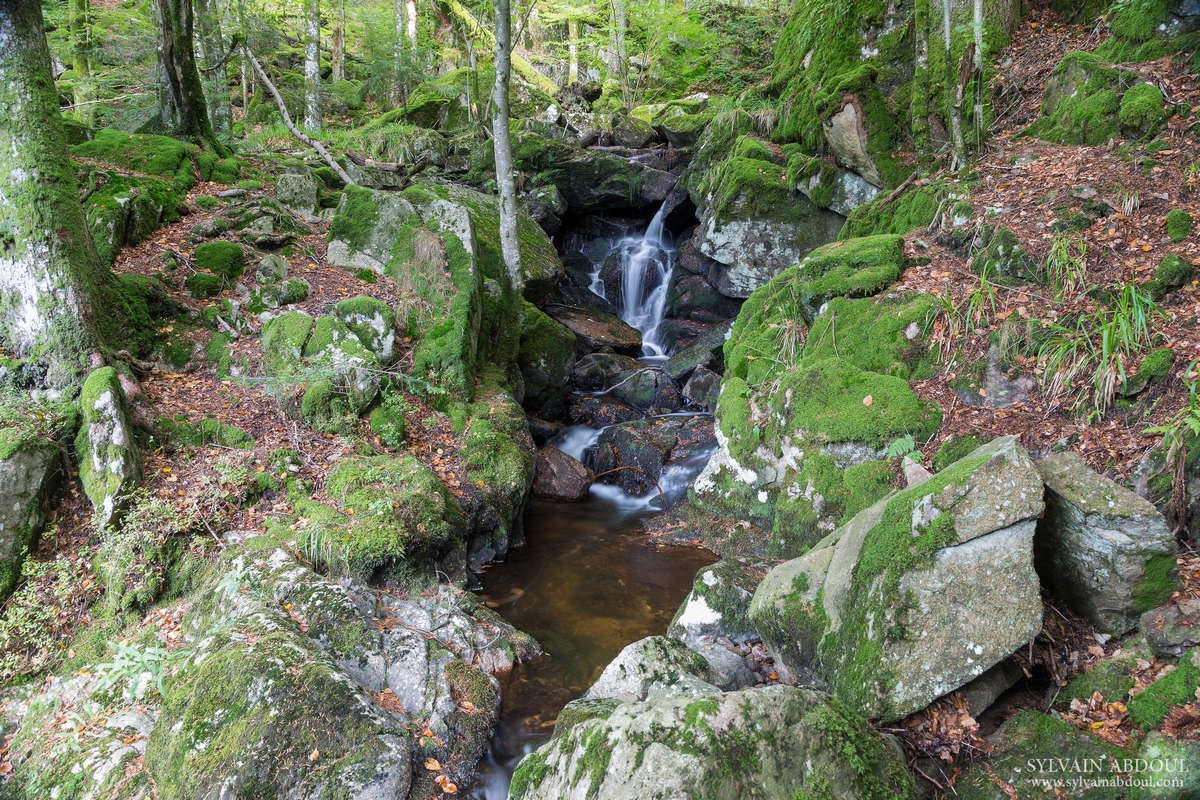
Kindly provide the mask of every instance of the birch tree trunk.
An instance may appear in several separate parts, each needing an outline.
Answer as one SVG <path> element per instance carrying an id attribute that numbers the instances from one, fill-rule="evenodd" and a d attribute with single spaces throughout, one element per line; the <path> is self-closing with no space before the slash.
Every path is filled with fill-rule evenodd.
<path id="1" fill-rule="evenodd" d="M 519 296 L 524 287 L 524 283 L 517 237 L 517 217 L 515 179 L 511 146 L 509 108 L 509 88 L 511 73 L 511 31 L 510 0 L 494 0 L 495 32 L 495 67 L 496 75 L 492 98 L 494 111 L 493 122 L 493 141 L 499 198 L 500 232 L 502 252 L 514 293 Z"/>
<path id="2" fill-rule="evenodd" d="M 911 106 L 912 130 L 917 154 L 923 166 L 927 166 L 932 150 L 929 114 L 930 87 L 929 66 L 930 0 L 916 0 L 914 11 L 915 45 L 915 65 Z"/>
<path id="3" fill-rule="evenodd" d="M 404 38 L 407 16 L 405 5 L 405 0 L 395 0 L 395 43 L 393 56 L 394 60 L 394 76 L 390 99 L 394 107 L 399 107 L 402 101 L 403 83 L 403 71 L 402 67 L 404 54 Z"/>
<path id="4" fill-rule="evenodd" d="M 628 64 L 625 37 L 626 21 L 626 11 L 624 0 L 613 0 L 614 23 L 613 28 L 613 46 L 617 63 L 618 78 L 621 86 L 625 86 L 628 75 Z"/>
<path id="5" fill-rule="evenodd" d="M 415 54 L 417 47 L 418 17 L 418 12 L 416 0 L 406 0 L 406 32 L 410 51 Z"/>
<path id="6" fill-rule="evenodd" d="M 195 56 L 193 10 L 191 0 L 158 0 L 155 4 L 159 36 L 161 80 L 165 95 L 163 120 L 168 131 L 179 137 L 205 145 L 224 158 L 232 152 L 217 139 L 211 126 L 202 83 Z"/>
<path id="7" fill-rule="evenodd" d="M 983 99 L 984 93 L 983 66 L 983 47 L 984 5 L 983 0 L 974 0 L 973 16 L 975 48 L 974 59 L 975 91 L 975 99 L 973 119 L 973 128 L 976 135 L 976 153 L 980 150 L 984 133 L 983 129 L 985 124 Z"/>
<path id="8" fill-rule="evenodd" d="M 567 21 L 568 33 L 568 48 L 569 56 L 568 79 L 568 85 L 578 83 L 579 77 L 578 42 L 579 25 L 578 20 L 573 17 L 569 17 Z"/>
<path id="9" fill-rule="evenodd" d="M 72 45 L 72 69 L 74 73 L 73 90 L 74 115 L 79 121 L 89 125 L 94 123 L 96 115 L 96 105 L 88 101 L 94 100 L 94 89 L 90 66 L 91 33 L 90 5 L 88 0 L 70 0 L 70 33 Z"/>
<path id="10" fill-rule="evenodd" d="M 961 168 L 965 163 L 965 145 L 962 128 L 961 101 L 961 90 L 958 86 L 952 55 L 951 0 L 942 0 L 943 18 L 943 34 L 945 50 L 946 76 L 945 89 L 951 126 L 952 169 Z"/>
<path id="11" fill-rule="evenodd" d="M 99 344 L 92 301 L 109 274 L 99 263 L 78 199 L 75 176 L 67 153 L 40 3 L 29 0 L 0 0 L 0 108 L 6 109 L 0 123 L 0 342 L 19 356 L 45 363 L 49 368 L 46 380 L 51 387 L 67 390 L 79 387 L 88 356 Z"/>
<path id="12" fill-rule="evenodd" d="M 331 63 L 332 70 L 331 83 L 336 83 L 345 79 L 344 67 L 345 45 L 345 33 L 344 0 L 343 0 L 341 16 L 334 26 L 331 47 Z"/>
<path id="13" fill-rule="evenodd" d="M 305 60 L 304 64 L 305 82 L 305 126 L 311 131 L 320 132 L 322 124 L 320 69 L 320 0 L 305 0 Z"/>
<path id="14" fill-rule="evenodd" d="M 213 131 L 219 136 L 229 136 L 232 130 L 232 117 L 227 70 L 225 65 L 204 73 L 203 82 L 206 102 Z M 206 67 L 210 68 L 216 65 L 225 55 L 219 19 L 213 0 L 196 0 L 196 19 L 199 35 L 196 40 L 197 56 Z"/>

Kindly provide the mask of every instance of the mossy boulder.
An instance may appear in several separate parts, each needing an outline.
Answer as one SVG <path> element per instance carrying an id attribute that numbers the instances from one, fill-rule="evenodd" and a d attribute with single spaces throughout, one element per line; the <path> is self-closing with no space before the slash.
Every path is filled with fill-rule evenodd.
<path id="1" fill-rule="evenodd" d="M 938 310 L 936 298 L 926 294 L 907 297 L 885 297 L 855 300 L 840 296 L 830 300 L 825 310 L 814 322 L 808 334 L 802 357 L 806 360 L 820 360 L 838 355 L 861 369 L 911 380 L 919 380 L 931 377 L 937 362 L 936 353 L 926 344 L 933 318 Z"/>
<path id="2" fill-rule="evenodd" d="M 377 395 L 381 385 L 381 375 L 380 364 L 374 353 L 364 345 L 356 334 L 337 316 L 328 315 L 318 317 L 302 353 L 310 366 L 327 374 L 355 412 L 360 413 L 367 408 Z"/>
<path id="3" fill-rule="evenodd" d="M 517 167 L 523 172 L 534 175 L 539 183 L 555 185 L 573 213 L 583 214 L 620 208 L 640 208 L 661 203 L 676 183 L 676 177 L 670 173 L 618 155 L 598 150 L 586 150 L 559 139 L 552 139 L 526 133 L 515 141 L 513 154 Z"/>
<path id="4" fill-rule="evenodd" d="M 86 380 L 80 398 L 83 423 L 75 442 L 80 478 L 85 492 L 94 507 L 96 524 L 102 528 L 114 522 L 133 492 L 140 486 L 142 479 L 141 456 L 133 435 L 126 398 L 114 367 L 105 367 L 91 371 Z"/>
<path id="5" fill-rule="evenodd" d="M 246 304 L 246 309 L 252 313 L 258 313 L 270 309 L 277 309 L 283 306 L 302 302 L 308 298 L 311 293 L 311 285 L 307 280 L 300 278 L 289 278 L 282 281 L 257 287 L 250 295 L 250 299 Z"/>
<path id="6" fill-rule="evenodd" d="M 867 461 L 842 470 L 830 455 L 808 454 L 798 470 L 787 471 L 776 499 L 769 543 L 769 554 L 776 558 L 795 558 L 801 556 L 836 529 L 889 493 L 897 470 L 886 461 Z"/>
<path id="7" fill-rule="evenodd" d="M 698 641 L 702 636 L 726 636 L 736 641 L 752 634 L 753 629 L 747 616 L 747 612 L 752 595 L 762 577 L 762 573 L 737 560 L 723 560 L 698 570 L 691 591 L 668 626 L 668 635 L 689 643 Z"/>
<path id="8" fill-rule="evenodd" d="M 20 580 L 23 562 L 33 548 L 46 520 L 46 504 L 56 485 L 61 457 L 58 446 L 52 442 L 17 428 L 0 429 L 0 602 L 6 600 Z"/>
<path id="9" fill-rule="evenodd" d="M 558 397 L 566 389 L 576 365 L 576 336 L 571 330 L 526 301 L 523 301 L 524 325 L 522 330 L 518 362 L 524 382 L 524 406 L 534 412 L 541 409 L 544 404 Z"/>
<path id="10" fill-rule="evenodd" d="M 1106 21 L 1113 35 L 1095 49 L 1096 56 L 1112 63 L 1124 63 L 1154 61 L 1168 54 L 1193 51 L 1200 37 L 1200 23 L 1194 4 L 1178 0 L 1144 0 L 1140 2 L 1127 2 L 1113 3 L 1106 16 Z M 1197 63 L 1193 52 L 1191 67 L 1196 71 Z"/>
<path id="11" fill-rule="evenodd" d="M 310 174 L 304 173 L 286 173 L 278 177 L 275 187 L 275 195 L 277 200 L 285 206 L 300 214 L 310 215 L 316 212 L 323 187 L 322 183 Z"/>
<path id="12" fill-rule="evenodd" d="M 161 225 L 180 219 L 179 211 L 185 192 L 167 180 L 151 176 L 139 177 L 97 168 L 81 178 L 81 184 L 87 186 L 83 207 L 85 217 L 102 263 L 112 266 L 122 246 L 139 244 Z"/>
<path id="13" fill-rule="evenodd" d="M 618 146 L 637 149 L 646 147 L 656 140 L 657 134 L 654 128 L 648 123 L 631 114 L 615 118 L 612 127 L 613 142 Z"/>
<path id="14" fill-rule="evenodd" d="M 613 661 L 609 663 L 583 697 L 587 700 L 614 699 L 624 703 L 688 695 L 703 695 L 712 693 L 712 685 L 707 682 L 709 666 L 706 660 L 677 639 L 661 636 L 650 636 L 632 643 L 624 648 Z"/>
<path id="15" fill-rule="evenodd" d="M 1155 84 L 1142 83 L 1129 88 L 1122 97 L 1118 116 L 1122 133 L 1132 138 L 1147 139 L 1154 136 L 1161 130 L 1167 115 L 1163 108 L 1164 100 L 1162 92 Z"/>
<path id="16" fill-rule="evenodd" d="M 971 435 L 953 434 L 942 442 L 932 459 L 932 465 L 935 472 L 939 472 L 965 457 L 988 442 L 990 438 Z"/>
<path id="17" fill-rule="evenodd" d="M 194 258 L 197 268 L 220 277 L 230 285 L 244 274 L 246 260 L 244 251 L 239 244 L 227 241 L 217 241 L 201 244 L 195 249 Z"/>
<path id="18" fill-rule="evenodd" d="M 976 678 L 1038 634 L 1042 625 L 1041 589 L 1033 564 L 1033 534 L 1043 508 L 1041 475 L 1014 436 L 992 442 L 924 482 L 889 496 L 862 512 L 799 558 L 773 568 L 757 589 L 748 614 L 756 629 L 792 677 L 825 685 L 855 712 L 884 721 L 899 719 Z"/>
<path id="19" fill-rule="evenodd" d="M 904 238 L 897 235 L 876 235 L 831 243 L 813 251 L 801 262 L 797 277 L 803 284 L 799 289 L 800 304 L 808 321 L 812 322 L 824 303 L 836 297 L 867 297 L 879 294 L 898 280 L 904 269 Z"/>
<path id="20" fill-rule="evenodd" d="M 98 130 L 91 140 L 78 144 L 71 148 L 71 153 L 76 157 L 113 165 L 132 172 L 161 178 L 174 184 L 177 190 L 185 193 L 195 185 L 193 159 L 199 151 L 196 146 L 167 136 L 130 134 L 111 128 Z"/>
<path id="21" fill-rule="evenodd" d="M 313 317 L 301 311 L 291 311 L 271 319 L 263 326 L 262 345 L 265 368 L 272 374 L 278 375 L 296 371 L 300 368 L 304 351 L 315 321 Z"/>
<path id="22" fill-rule="evenodd" d="M 360 295 L 339 301 L 333 308 L 333 313 L 379 361 L 382 366 L 389 366 L 396 360 L 396 323 L 394 311 L 389 305 L 373 297 Z"/>
<path id="23" fill-rule="evenodd" d="M 1193 226 L 1193 220 L 1190 214 L 1186 210 L 1180 209 L 1174 209 L 1167 214 L 1165 224 L 1168 237 L 1172 242 L 1180 242 L 1187 238 L 1191 234 Z"/>
<path id="24" fill-rule="evenodd" d="M 1084 51 L 1075 51 L 1065 55 L 1050 75 L 1044 91 L 1040 118 L 1027 129 L 1028 134 L 1047 141 L 1063 144 L 1100 145 L 1119 134 L 1121 123 L 1122 95 L 1142 81 L 1136 72 L 1118 68 L 1100 56 Z M 1142 121 L 1144 103 L 1132 102 L 1130 108 L 1130 122 Z"/>
<path id="25" fill-rule="evenodd" d="M 800 687 L 773 686 L 762 689 L 623 704 L 608 712 L 579 722 L 519 763 L 509 791 L 512 800 L 535 800 L 579 796 L 616 797 L 641 796 L 649 792 L 682 800 L 713 800 L 724 797 L 873 797 L 912 800 L 917 795 L 900 750 L 839 702 L 820 692 Z"/>
<path id="26" fill-rule="evenodd" d="M 1030 283 L 1041 284 L 1046 282 L 1045 269 L 1029 253 L 1015 233 L 1007 227 L 995 226 L 985 230 L 982 249 L 972 263 L 972 268 L 975 273 L 988 278 L 991 282 L 1002 283 Z"/>
<path id="27" fill-rule="evenodd" d="M 1051 455 L 1037 464 L 1046 486 L 1046 512 L 1037 529 L 1036 545 L 1039 572 L 1047 586 L 1076 612 L 1090 619 L 1101 630 L 1118 636 L 1135 628 L 1142 613 L 1169 600 L 1173 592 L 1181 588 L 1176 561 L 1177 549 L 1173 533 L 1162 516 L 1149 502 L 1091 470 L 1083 460 L 1070 452 Z"/>

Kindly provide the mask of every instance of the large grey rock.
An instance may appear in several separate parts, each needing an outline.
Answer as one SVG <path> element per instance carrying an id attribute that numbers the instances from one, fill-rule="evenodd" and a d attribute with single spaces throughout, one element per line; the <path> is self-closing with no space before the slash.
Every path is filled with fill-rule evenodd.
<path id="1" fill-rule="evenodd" d="M 574 307 L 555 307 L 547 308 L 549 315 L 569 329 L 577 336 L 577 347 L 581 353 L 593 353 L 607 347 L 620 354 L 635 356 L 641 351 L 641 336 L 639 332 L 615 316 L 593 310 Z"/>
<path id="2" fill-rule="evenodd" d="M 641 368 L 643 365 L 634 358 L 607 352 L 598 352 L 586 355 L 576 362 L 572 375 L 572 379 L 575 389 L 582 391 L 607 391 L 617 382 L 618 375 Z"/>
<path id="3" fill-rule="evenodd" d="M 45 522 L 45 504 L 53 490 L 57 479 L 60 456 L 59 448 L 53 443 L 13 428 L 0 430 L 0 604 L 7 598 L 20 580 L 22 566 Z"/>
<path id="4" fill-rule="evenodd" d="M 276 254 L 269 254 L 260 261 L 256 268 L 257 281 L 262 284 L 285 280 L 288 275 L 289 266 L 287 260 Z"/>
<path id="5" fill-rule="evenodd" d="M 808 554 L 775 567 L 757 588 L 749 610 L 750 621 L 791 675 L 825 685 L 854 709 L 872 718 L 889 721 L 904 717 L 974 679 L 1037 635 L 1043 625 L 1040 586 L 1033 564 L 1033 532 L 1044 507 L 1041 475 L 1015 437 L 1004 437 L 987 444 L 920 485 L 889 495 L 816 544 Z"/>
<path id="6" fill-rule="evenodd" d="M 691 644 L 698 642 L 702 637 L 725 636 L 734 641 L 744 640 L 752 634 L 753 629 L 747 614 L 753 592 L 764 574 L 737 561 L 722 560 L 698 571 L 691 591 L 675 615 L 668 628 L 669 635 Z"/>
<path id="7" fill-rule="evenodd" d="M 1177 658 L 1189 650 L 1200 646 L 1200 599 L 1184 597 L 1179 600 L 1149 611 L 1142 615 L 1139 626 L 1151 648 L 1156 654 Z"/>
<path id="8" fill-rule="evenodd" d="M 883 185 L 878 169 L 872 157 L 868 154 L 865 145 L 868 139 L 863 111 L 857 101 L 851 97 L 846 99 L 841 109 L 822 123 L 826 140 L 840 163 L 857 173 L 871 186 L 878 187 Z"/>
<path id="9" fill-rule="evenodd" d="M 298 174 L 286 173 L 278 177 L 276 184 L 276 198 L 280 203 L 301 214 L 311 215 L 316 211 L 322 184 L 315 178 L 308 174 Z"/>
<path id="10" fill-rule="evenodd" d="M 671 356 L 662 366 L 663 372 L 677 380 L 684 380 L 696 367 L 708 366 L 716 366 L 721 362 L 724 346 L 729 337 L 732 325 L 728 322 L 711 327 L 699 336 L 695 341 Z"/>
<path id="11" fill-rule="evenodd" d="M 1178 577 L 1175 539 L 1163 516 L 1149 502 L 1091 470 L 1083 460 L 1071 453 L 1058 453 L 1038 463 L 1046 486 L 1046 513 L 1037 530 L 1038 569 L 1048 587 L 1067 602 L 1073 610 L 1089 618 L 1100 630 L 1119 635 L 1135 628 L 1142 613 L 1169 600 L 1172 592 L 1182 587 Z"/>
<path id="12" fill-rule="evenodd" d="M 709 669 L 707 660 L 678 640 L 662 636 L 651 636 L 627 645 L 606 668 L 583 696 L 587 700 L 614 699 L 624 703 L 669 697 L 692 696 L 712 694 L 715 687 L 707 682 Z"/>
<path id="13" fill-rule="evenodd" d="M 318 318 L 303 353 L 309 364 L 326 372 L 329 378 L 344 395 L 349 406 L 357 413 L 364 411 L 376 397 L 381 386 L 382 374 L 378 358 L 339 317 L 330 315 Z"/>
<path id="14" fill-rule="evenodd" d="M 140 453 L 136 444 L 124 393 L 121 388 L 116 370 L 110 366 L 92 371 L 85 382 L 80 399 L 83 423 L 75 442 L 81 480 L 85 491 L 95 510 L 95 522 L 100 528 L 113 522 L 132 493 L 141 485 L 142 477 Z"/>
<path id="15" fill-rule="evenodd" d="M 715 410 L 719 398 L 721 383 L 721 376 L 704 366 L 699 366 L 692 373 L 682 391 L 682 396 L 684 400 L 700 408 L 711 411 Z"/>
<path id="16" fill-rule="evenodd" d="M 611 800 L 698 800 L 708 798 L 886 797 L 895 800 L 911 800 L 917 796 L 900 748 L 825 694 L 804 687 L 774 686 L 762 689 L 623 704 L 581 721 L 523 760 L 515 771 L 510 792 L 510 800 L 582 800 L 589 797 Z"/>

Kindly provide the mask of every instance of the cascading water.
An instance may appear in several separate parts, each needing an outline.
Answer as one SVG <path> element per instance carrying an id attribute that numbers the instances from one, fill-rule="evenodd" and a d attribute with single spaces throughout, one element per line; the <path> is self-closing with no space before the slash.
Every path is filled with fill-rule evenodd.
<path id="1" fill-rule="evenodd" d="M 672 236 L 665 226 L 665 203 L 655 215 L 644 233 L 627 235 L 614 243 L 608 255 L 617 254 L 620 266 L 620 298 L 607 298 L 618 307 L 621 319 L 642 334 L 643 346 L 642 356 L 646 358 L 661 358 L 666 356 L 665 348 L 658 337 L 658 331 L 665 314 L 670 277 L 674 264 L 676 252 Z M 602 297 L 606 296 L 601 264 L 597 264 L 592 277 L 591 290 Z"/>

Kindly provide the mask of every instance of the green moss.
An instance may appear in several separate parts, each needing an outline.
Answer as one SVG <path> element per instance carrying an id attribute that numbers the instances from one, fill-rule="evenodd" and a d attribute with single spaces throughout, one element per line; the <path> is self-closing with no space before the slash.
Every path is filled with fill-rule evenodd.
<path id="1" fill-rule="evenodd" d="M 185 287 L 190 295 L 197 299 L 208 299 L 220 293 L 225 282 L 220 276 L 206 273 L 194 273 L 185 278 Z"/>
<path id="2" fill-rule="evenodd" d="M 1136 725 L 1144 730 L 1149 730 L 1158 726 L 1173 707 L 1181 706 L 1194 701 L 1196 689 L 1200 687 L 1200 670 L 1192 663 L 1193 659 L 1189 656 L 1183 659 L 1175 669 L 1156 680 L 1144 690 L 1129 700 L 1127 704 L 1131 718 Z"/>
<path id="3" fill-rule="evenodd" d="M 932 466 L 936 472 L 940 472 L 964 458 L 977 449 L 987 443 L 991 439 L 972 435 L 953 434 L 942 443 L 932 458 Z"/>
<path id="4" fill-rule="evenodd" d="M 405 421 L 404 412 L 406 408 L 404 401 L 399 395 L 388 393 L 384 398 L 380 405 L 371 412 L 369 419 L 369 424 L 371 429 L 385 446 L 394 449 L 399 449 L 403 448 Z"/>
<path id="5" fill-rule="evenodd" d="M 1193 221 L 1192 217 L 1186 210 L 1180 209 L 1174 209 L 1167 214 L 1166 221 L 1166 228 L 1168 236 L 1172 242 L 1178 242 L 1182 241 L 1190 235 L 1192 231 Z"/>
<path id="6" fill-rule="evenodd" d="M 860 206 L 851 212 L 839 236 L 840 240 L 883 234 L 906 234 L 919 228 L 926 228 L 932 223 L 949 189 L 942 181 L 910 190 L 891 203 L 885 203 L 886 198 L 882 197 Z"/>
<path id="7" fill-rule="evenodd" d="M 357 416 L 346 395 L 337 388 L 331 379 L 320 379 L 309 385 L 305 391 L 301 401 L 301 418 L 316 431 L 326 433 L 347 433 L 352 431 L 357 421 Z"/>
<path id="8" fill-rule="evenodd" d="M 198 195 L 195 199 L 196 205 L 203 210 L 210 210 L 218 206 L 219 202 L 216 198 L 209 195 Z"/>
<path id="9" fill-rule="evenodd" d="M 335 216 L 330 225 L 329 236 L 330 241 L 337 240 L 346 242 L 353 250 L 361 250 L 366 244 L 379 218 L 379 206 L 371 190 L 355 185 L 346 187 L 343 196 L 341 213 Z"/>
<path id="10" fill-rule="evenodd" d="M 458 503 L 428 467 L 411 455 L 343 459 L 330 471 L 326 485 L 327 494 L 344 510 L 350 521 L 345 526 L 329 531 L 332 541 L 344 550 L 351 570 L 366 577 L 382 568 L 408 575 L 426 572 L 424 563 L 460 542 L 467 523 Z"/>
<path id="11" fill-rule="evenodd" d="M 198 269 L 205 270 L 220 277 L 225 281 L 230 284 L 244 273 L 245 265 L 245 254 L 240 245 L 233 242 L 223 241 L 216 241 L 198 245 L 194 253 L 194 259 Z"/>
<path id="12" fill-rule="evenodd" d="M 1147 138 L 1158 134 L 1167 116 L 1163 109 L 1164 98 L 1160 89 L 1152 83 L 1141 83 L 1128 89 L 1122 97 L 1119 112 L 1119 119 L 1123 131 L 1139 138 Z"/>
<path id="13" fill-rule="evenodd" d="M 135 172 L 162 178 L 174 184 L 178 190 L 185 193 L 195 185 L 192 160 L 198 151 L 197 147 L 166 136 L 146 135 L 132 135 L 113 129 L 107 128 L 96 132 L 95 137 L 90 141 L 79 144 L 71 148 L 72 155 L 114 165 Z"/>
<path id="14" fill-rule="evenodd" d="M 1164 257 L 1155 271 L 1154 278 L 1171 290 L 1181 288 L 1189 284 L 1192 280 L 1195 268 L 1181 256 L 1176 254 L 1169 254 Z"/>
<path id="15" fill-rule="evenodd" d="M 1059 696 L 1060 703 L 1067 704 L 1074 699 L 1087 702 L 1095 692 L 1099 692 L 1106 702 L 1126 702 L 1130 691 L 1136 683 L 1129 673 L 1136 667 L 1132 659 L 1122 658 L 1104 659 L 1089 671 L 1072 679 Z"/>
<path id="16" fill-rule="evenodd" d="M 314 324 L 314 318 L 304 312 L 292 311 L 271 319 L 263 326 L 262 345 L 265 365 L 269 374 L 278 375 L 293 372 L 298 368 L 307 342 Z"/>
<path id="17" fill-rule="evenodd" d="M 1139 611 L 1144 612 L 1166 603 L 1175 591 L 1181 588 L 1176 560 L 1173 555 L 1159 554 L 1151 557 L 1143 564 L 1143 573 L 1139 583 L 1133 593 L 1133 599 Z"/>
<path id="18" fill-rule="evenodd" d="M 777 501 L 769 548 L 771 557 L 790 559 L 801 556 L 836 527 L 842 525 L 889 493 L 895 474 L 894 468 L 885 461 L 872 461 L 841 470 L 832 457 L 817 453 L 806 456 L 799 473 L 786 481 Z"/>
<path id="19" fill-rule="evenodd" d="M 816 249 L 801 262 L 798 277 L 803 284 L 798 288 L 801 306 L 811 319 L 823 303 L 835 297 L 866 297 L 878 294 L 898 280 L 904 268 L 904 238 L 898 235 L 879 235 L 835 242 Z"/>
<path id="20" fill-rule="evenodd" d="M 254 439 L 249 434 L 234 426 L 228 425 L 213 418 L 207 418 L 195 423 L 190 422 L 184 414 L 174 419 L 167 417 L 160 418 L 158 425 L 165 439 L 193 446 L 216 445 L 239 449 L 253 449 Z"/>
<path id="21" fill-rule="evenodd" d="M 522 800 L 530 789 L 539 786 L 550 772 L 551 768 L 547 761 L 547 748 L 541 748 L 522 759 L 515 770 L 510 783 L 509 794 L 509 800 Z"/>
<path id="22" fill-rule="evenodd" d="M 1136 82 L 1137 78 L 1114 68 L 1101 57 L 1084 51 L 1075 51 L 1067 54 L 1055 68 L 1049 80 L 1043 100 L 1042 117 L 1027 129 L 1026 134 L 1048 141 L 1063 144 L 1100 145 L 1118 135 L 1121 95 Z"/>
<path id="23" fill-rule="evenodd" d="M 926 336 L 937 307 L 936 299 L 927 293 L 910 298 L 897 298 L 852 300 L 842 297 L 830 300 L 827 309 L 814 322 L 805 345 L 803 359 L 815 361 L 840 355 L 844 360 L 864 370 L 915 380 L 931 377 L 937 362 L 936 354 L 925 345 Z"/>

